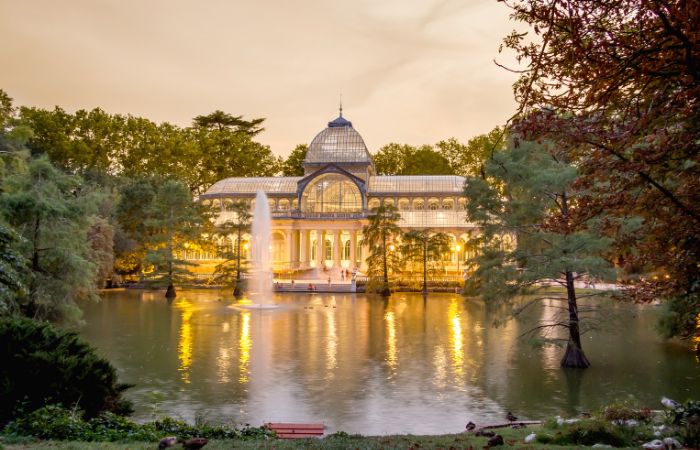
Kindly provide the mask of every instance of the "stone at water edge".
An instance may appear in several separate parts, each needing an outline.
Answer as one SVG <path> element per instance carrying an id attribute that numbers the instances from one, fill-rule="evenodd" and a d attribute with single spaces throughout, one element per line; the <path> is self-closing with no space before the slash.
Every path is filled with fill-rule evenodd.
<path id="1" fill-rule="evenodd" d="M 495 435 L 488 440 L 487 445 L 488 446 L 490 447 L 495 446 L 499 446 L 504 445 L 504 441 L 501 435 Z"/>

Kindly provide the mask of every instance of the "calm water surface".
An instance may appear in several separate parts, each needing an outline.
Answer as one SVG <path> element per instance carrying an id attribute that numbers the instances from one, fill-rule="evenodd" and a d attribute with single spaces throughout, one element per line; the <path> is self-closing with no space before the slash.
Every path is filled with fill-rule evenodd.
<path id="1" fill-rule="evenodd" d="M 507 410 L 527 419 L 591 410 L 613 400 L 631 396 L 655 408 L 662 394 L 679 400 L 700 397 L 700 362 L 680 346 L 660 341 L 652 330 L 657 312 L 653 307 L 626 306 L 614 308 L 619 319 L 605 329 L 585 336 L 584 348 L 593 366 L 585 371 L 564 371 L 557 366 L 563 350 L 549 347 L 537 348 L 518 337 L 529 325 L 512 321 L 498 328 L 491 327 L 492 319 L 481 302 L 447 294 L 430 295 L 425 302 L 418 294 L 394 294 L 389 300 L 365 295 L 280 295 L 273 300 L 283 306 L 278 310 L 250 311 L 235 308 L 230 295 L 223 291 L 181 291 L 175 301 L 168 303 L 161 292 L 128 291 L 105 294 L 102 303 L 85 305 L 86 326 L 81 333 L 118 368 L 120 379 L 136 385 L 127 394 L 136 404 L 136 419 L 150 419 L 155 414 L 169 414 L 192 422 L 198 415 L 212 421 L 229 421 L 259 425 L 266 421 L 323 421 L 330 429 L 371 434 L 403 433 L 426 434 L 462 431 L 467 421 L 484 422 L 501 421 Z"/>

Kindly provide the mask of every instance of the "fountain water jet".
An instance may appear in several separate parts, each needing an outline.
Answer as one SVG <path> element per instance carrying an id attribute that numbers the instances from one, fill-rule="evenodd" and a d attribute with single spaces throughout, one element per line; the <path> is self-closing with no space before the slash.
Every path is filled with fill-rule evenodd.
<path id="1" fill-rule="evenodd" d="M 272 296 L 273 277 L 271 260 L 271 220 L 268 199 L 264 191 L 258 191 L 256 197 L 251 230 L 252 237 L 251 242 L 251 270 L 248 279 L 249 294 L 251 303 L 244 303 L 235 305 L 238 307 L 256 309 L 264 309 L 277 308 L 276 304 L 268 303 Z"/>

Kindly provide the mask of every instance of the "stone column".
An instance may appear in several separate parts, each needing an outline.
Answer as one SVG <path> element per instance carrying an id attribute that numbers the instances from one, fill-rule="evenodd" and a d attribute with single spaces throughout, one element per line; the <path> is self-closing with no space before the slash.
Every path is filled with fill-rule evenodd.
<path id="1" fill-rule="evenodd" d="M 357 258 L 356 255 L 357 233 L 356 229 L 350 232 L 350 257 L 349 255 L 350 260 L 349 269 L 351 270 L 356 267 L 356 262 Z"/>
<path id="2" fill-rule="evenodd" d="M 333 245 L 333 267 L 335 268 L 340 267 L 341 255 L 341 230 L 334 230 Z"/>
<path id="3" fill-rule="evenodd" d="M 317 230 L 317 236 L 316 259 L 317 267 L 320 268 L 322 267 L 325 260 L 325 240 L 324 231 L 320 230 Z"/>
<path id="4" fill-rule="evenodd" d="M 287 255 L 287 262 L 285 265 L 285 269 L 291 269 L 293 260 L 293 234 L 292 230 L 285 230 L 284 232 L 288 250 Z"/>
<path id="5" fill-rule="evenodd" d="M 301 229 L 299 239 L 300 240 L 299 245 L 299 261 L 301 267 L 305 267 L 308 261 L 309 239 L 309 231 Z"/>

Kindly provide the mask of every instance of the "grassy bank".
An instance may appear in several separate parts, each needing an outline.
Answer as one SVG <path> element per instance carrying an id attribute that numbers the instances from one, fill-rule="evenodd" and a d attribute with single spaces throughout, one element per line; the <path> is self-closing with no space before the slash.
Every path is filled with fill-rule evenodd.
<path id="1" fill-rule="evenodd" d="M 402 435 L 398 436 L 344 436 L 340 437 L 330 436 L 322 439 L 282 440 L 273 439 L 267 440 L 212 440 L 205 448 L 206 450 L 241 449 L 275 449 L 279 450 L 290 449 L 382 449 L 386 450 L 397 449 L 480 449 L 487 445 L 487 438 L 464 433 L 451 435 L 423 436 Z M 157 443 L 108 443 L 86 442 L 44 441 L 25 440 L 25 442 L 4 443 L 4 448 L 8 450 L 32 449 L 43 450 L 152 450 L 157 448 Z M 584 446 L 568 446 L 547 445 L 538 443 L 524 444 L 524 437 L 534 431 L 533 427 L 520 430 L 502 429 L 497 431 L 505 440 L 505 448 L 538 449 L 560 449 L 591 448 Z"/>

